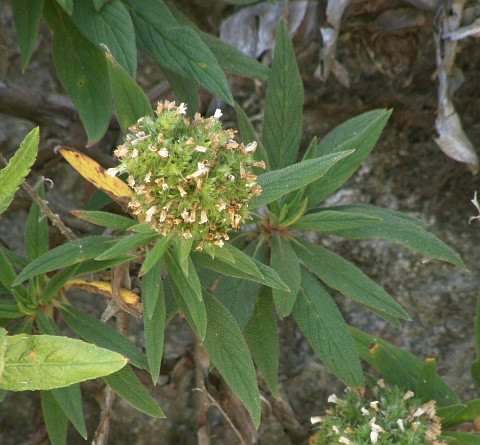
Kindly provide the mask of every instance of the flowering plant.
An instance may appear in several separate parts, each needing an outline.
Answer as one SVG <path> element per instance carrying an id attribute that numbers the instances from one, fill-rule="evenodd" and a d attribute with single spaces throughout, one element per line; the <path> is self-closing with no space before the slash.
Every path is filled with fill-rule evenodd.
<path id="1" fill-rule="evenodd" d="M 364 399 L 357 393 L 347 388 L 344 399 L 340 399 L 335 395 L 331 395 L 327 402 L 334 403 L 333 409 L 327 410 L 325 416 L 312 418 L 313 422 L 320 423 L 318 431 L 311 440 L 311 445 L 331 445 L 335 444 L 366 445 L 376 444 L 393 445 L 445 445 L 444 441 L 437 440 L 441 430 L 440 418 L 436 414 L 435 400 L 423 403 L 409 390 L 405 392 L 399 387 L 387 387 L 383 380 L 379 380 L 373 390 L 373 400 Z"/>

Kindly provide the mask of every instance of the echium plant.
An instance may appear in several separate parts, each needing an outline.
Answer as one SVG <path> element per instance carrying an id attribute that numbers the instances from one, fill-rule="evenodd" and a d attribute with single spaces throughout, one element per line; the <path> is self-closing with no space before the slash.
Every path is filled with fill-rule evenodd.
<path id="1" fill-rule="evenodd" d="M 350 389 L 346 390 L 345 398 L 339 398 L 334 394 L 329 397 L 328 402 L 333 403 L 332 409 L 327 410 L 324 416 L 312 419 L 315 423 L 319 423 L 318 431 L 310 441 L 314 445 L 331 445 L 335 444 L 358 445 L 382 444 L 387 445 L 446 445 L 445 441 L 439 439 L 441 432 L 440 418 L 436 413 L 435 400 L 424 403 L 410 390 L 406 391 L 398 387 L 387 387 L 381 379 L 377 384 L 372 390 L 372 399 L 364 399 Z"/>
<path id="2" fill-rule="evenodd" d="M 109 229 L 105 234 L 82 237 L 14 265 L 21 271 L 4 282 L 4 293 L 10 294 L 10 318 L 26 317 L 31 322 L 22 332 L 37 324 L 46 334 L 57 330 L 53 315 L 58 309 L 69 326 L 81 339 L 128 356 L 129 365 L 103 378 L 110 387 L 137 408 L 154 416 L 162 413 L 142 388 L 130 366 L 147 369 L 155 383 L 159 375 L 165 327 L 179 312 L 184 317 L 209 355 L 210 367 L 215 367 L 246 407 L 256 427 L 260 421 L 260 399 L 254 362 L 272 394 L 278 396 L 277 380 L 279 352 L 276 314 L 280 319 L 291 315 L 317 355 L 340 379 L 353 389 L 364 388 L 364 379 L 355 342 L 328 289 L 337 291 L 397 325 L 409 316 L 398 303 L 354 265 L 333 252 L 303 237 L 304 230 L 354 239 L 382 238 L 464 268 L 463 262 L 454 251 L 422 227 L 424 223 L 400 213 L 370 206 L 351 205 L 328 208 L 320 203 L 350 177 L 373 148 L 391 112 L 383 110 L 370 111 L 337 127 L 318 144 L 314 138 L 299 162 L 303 93 L 301 80 L 286 26 L 280 21 L 266 98 L 262 137 L 260 141 L 242 109 L 235 104 L 243 144 L 228 130 L 222 129 L 219 110 L 213 117 L 187 116 L 184 104 L 161 103 L 154 114 L 145 96 L 109 53 L 106 60 L 118 89 L 128 92 L 128 97 L 112 95 L 126 135 L 124 143 L 115 150 L 121 164 L 109 173 L 80 152 L 62 146 L 59 151 L 71 165 L 119 204 L 130 217 L 94 210 L 75 211 L 76 216 Z M 111 296 L 111 303 L 102 317 L 104 321 L 119 308 L 144 319 L 146 356 L 128 339 L 103 322 L 71 305 L 64 292 L 75 285 Z M 136 295 L 128 291 L 125 275 L 131 260 L 140 261 L 141 303 Z M 21 305 L 18 289 L 57 269 L 39 285 L 27 312 Z M 108 268 L 113 270 L 112 283 L 90 282 L 80 276 Z M 73 414 L 56 398 L 61 414 L 76 426 L 84 421 L 80 411 Z M 119 171 L 127 173 L 127 184 L 116 175 Z M 64 396 L 79 399 L 79 391 Z M 12 262 L 14 258 L 5 256 L 4 263 Z"/>

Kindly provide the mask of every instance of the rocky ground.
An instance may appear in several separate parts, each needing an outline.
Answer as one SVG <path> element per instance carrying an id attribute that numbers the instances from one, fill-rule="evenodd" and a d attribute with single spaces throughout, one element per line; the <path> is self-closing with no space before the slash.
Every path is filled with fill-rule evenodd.
<path id="1" fill-rule="evenodd" d="M 474 335 L 474 316 L 480 280 L 478 275 L 480 230 L 479 221 L 469 224 L 469 218 L 477 213 L 470 201 L 479 188 L 479 177 L 472 175 L 467 167 L 443 154 L 434 142 L 437 104 L 437 82 L 433 77 L 435 69 L 435 49 L 432 33 L 433 13 L 421 12 L 424 21 L 416 21 L 414 26 L 399 31 L 379 32 L 368 25 L 382 12 L 373 8 L 352 11 L 342 26 L 337 48 L 337 58 L 350 74 L 348 88 L 331 74 L 324 83 L 314 76 L 318 61 L 318 51 L 296 42 L 305 87 L 304 128 L 304 147 L 314 134 L 320 138 L 336 125 L 367 110 L 378 108 L 393 108 L 393 113 L 375 149 L 351 180 L 330 198 L 330 204 L 367 203 L 401 211 L 426 221 L 430 231 L 459 251 L 468 268 L 467 272 L 380 241 L 356 242 L 332 238 L 319 240 L 351 260 L 395 297 L 413 318 L 400 329 L 394 328 L 352 302 L 337 298 L 338 303 L 349 323 L 404 347 L 419 357 L 433 356 L 437 359 L 438 371 L 463 399 L 477 397 L 478 393 L 469 375 L 469 366 L 475 358 Z M 53 179 L 55 186 L 48 197 L 51 204 L 60 211 L 81 207 L 91 191 L 69 168 L 52 155 L 51 148 L 58 143 L 80 147 L 83 135 L 75 124 L 64 125 L 59 117 L 45 118 L 34 91 L 50 96 L 63 93 L 55 76 L 49 52 L 49 32 L 43 25 L 32 62 L 24 73 L 20 73 L 18 49 L 9 7 L 2 4 L 0 14 L 4 27 L 9 64 L 4 83 L 30 93 L 34 115 L 2 109 L 0 116 L 0 151 L 7 156 L 13 152 L 30 128 L 41 122 L 42 152 L 31 181 L 41 174 Z M 169 325 L 165 350 L 167 363 L 177 363 L 175 392 L 161 379 L 157 388 L 150 388 L 167 415 L 167 419 L 151 419 L 139 413 L 120 400 L 115 401 L 110 438 L 111 444 L 196 444 L 194 415 L 192 354 L 194 339 L 186 324 L 178 320 Z M 287 319 L 279 323 L 281 336 L 281 394 L 293 410 L 289 416 L 275 417 L 275 407 L 260 428 L 261 444 L 283 445 L 306 443 L 295 427 L 308 425 L 310 416 L 321 414 L 330 393 L 342 390 L 342 385 L 319 363 L 291 320 Z M 454 105 L 462 120 L 464 129 L 475 148 L 480 142 L 480 46 L 474 38 L 460 41 L 456 63 L 465 80 L 454 95 Z M 1 444 L 46 443 L 34 433 L 40 430 L 39 401 L 36 394 L 9 394 L 0 411 L 0 440 Z M 9 210 L 0 217 L 0 238 L 13 248 L 20 249 L 28 200 L 20 194 Z M 265 84 L 232 78 L 232 89 L 235 97 L 258 124 Z M 99 416 L 99 386 L 96 382 L 84 384 L 85 412 L 90 433 L 96 428 Z M 236 444 L 238 440 L 219 412 L 212 407 L 211 444 Z M 160 73 L 150 62 L 140 56 L 139 81 L 147 92 L 162 83 Z M 214 32 L 222 19 L 232 13 L 232 9 L 222 6 L 200 24 Z M 103 302 L 81 293 L 74 301 L 96 314 L 101 311 Z M 205 17 L 205 2 L 198 0 L 184 7 L 191 16 Z M 113 133 L 96 148 L 104 160 L 115 143 L 117 133 Z M 389 2 L 416 14 L 419 10 L 404 2 Z M 140 326 L 132 319 L 132 336 L 140 341 Z M 68 443 L 85 443 L 73 430 Z M 225 109 L 225 120 L 233 122 L 233 111 Z M 64 105 L 63 98 L 54 96 L 56 106 Z M 159 88 L 164 97 L 170 93 L 167 88 Z"/>

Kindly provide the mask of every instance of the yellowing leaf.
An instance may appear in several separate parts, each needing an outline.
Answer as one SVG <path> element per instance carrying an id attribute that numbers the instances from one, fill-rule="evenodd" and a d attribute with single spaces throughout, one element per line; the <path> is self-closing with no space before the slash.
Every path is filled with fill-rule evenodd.
<path id="1" fill-rule="evenodd" d="M 75 279 L 67 282 L 64 287 L 64 290 L 69 290 L 73 288 L 79 288 L 91 293 L 103 295 L 110 298 L 112 297 L 112 292 L 111 283 L 96 281 L 88 281 L 81 279 Z M 120 296 L 125 303 L 133 308 L 138 311 L 140 302 L 140 299 L 138 295 L 131 291 L 126 289 L 120 289 Z"/>
<path id="2" fill-rule="evenodd" d="M 86 179 L 109 196 L 123 207 L 125 208 L 129 198 L 134 195 L 133 190 L 119 178 L 108 175 L 105 169 L 92 159 L 80 152 L 74 149 L 66 147 L 59 147 L 58 151 L 70 164 L 77 171 Z"/>

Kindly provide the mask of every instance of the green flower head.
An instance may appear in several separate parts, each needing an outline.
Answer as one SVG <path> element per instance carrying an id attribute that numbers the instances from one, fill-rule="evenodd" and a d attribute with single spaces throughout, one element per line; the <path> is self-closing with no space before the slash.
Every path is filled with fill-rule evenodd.
<path id="1" fill-rule="evenodd" d="M 177 107 L 174 102 L 158 103 L 155 118 L 143 117 L 132 127 L 123 144 L 115 150 L 115 155 L 120 161 L 120 165 L 108 172 L 113 175 L 124 172 L 128 173 L 128 183 L 137 194 L 128 204 L 133 215 L 141 215 L 152 229 L 164 235 L 172 232 L 197 243 L 197 250 L 201 250 L 207 242 L 221 247 L 230 229 L 237 230 L 242 222 L 249 217 L 248 203 L 251 198 L 259 195 L 262 191 L 250 169 L 252 166 L 265 168 L 263 161 L 255 162 L 253 158 L 257 143 L 244 145 L 233 140 L 235 131 L 222 129 L 220 109 L 216 111 L 213 117 L 203 118 L 197 113 L 192 120 L 186 116 L 186 106 L 182 103 Z"/>

